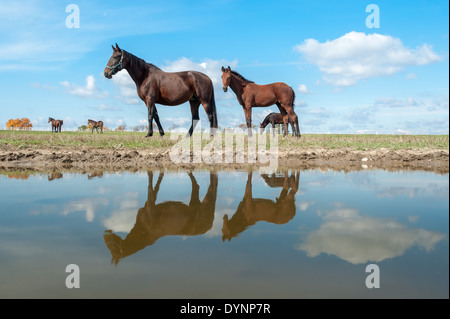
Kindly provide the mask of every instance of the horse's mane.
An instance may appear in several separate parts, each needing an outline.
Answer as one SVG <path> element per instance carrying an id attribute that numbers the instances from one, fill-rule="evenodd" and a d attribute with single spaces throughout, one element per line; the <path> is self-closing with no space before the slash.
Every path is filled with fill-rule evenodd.
<path id="1" fill-rule="evenodd" d="M 132 54 L 127 51 L 123 50 L 124 53 L 126 53 L 129 59 L 131 64 L 140 67 L 149 67 L 151 72 L 152 71 L 156 69 L 159 70 L 161 69 L 153 64 L 149 63 L 142 59 Z"/>
<path id="2" fill-rule="evenodd" d="M 246 84 L 249 83 L 254 83 L 254 82 L 247 79 L 237 72 L 233 70 L 231 70 L 231 73 L 236 76 Z"/>

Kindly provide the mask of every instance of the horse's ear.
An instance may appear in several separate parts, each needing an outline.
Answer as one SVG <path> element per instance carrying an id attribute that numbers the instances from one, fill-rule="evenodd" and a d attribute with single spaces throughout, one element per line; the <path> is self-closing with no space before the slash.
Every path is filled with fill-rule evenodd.
<path id="1" fill-rule="evenodd" d="M 231 69 L 230 66 L 228 66 L 228 70 L 230 73 Z"/>
<path id="2" fill-rule="evenodd" d="M 116 42 L 116 47 L 117 51 L 121 52 L 121 50 Z"/>
<path id="3" fill-rule="evenodd" d="M 225 69 L 222 65 L 221 71 L 222 69 L 222 72 L 225 72 Z"/>
<path id="4" fill-rule="evenodd" d="M 115 53 L 116 49 L 115 48 L 112 44 L 112 48 Z"/>

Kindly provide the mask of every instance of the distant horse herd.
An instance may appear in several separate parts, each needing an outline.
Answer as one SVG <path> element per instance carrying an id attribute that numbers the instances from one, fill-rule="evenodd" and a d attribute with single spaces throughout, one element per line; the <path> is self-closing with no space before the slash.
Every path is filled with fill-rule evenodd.
<path id="1" fill-rule="evenodd" d="M 187 135 L 191 136 L 199 119 L 199 108 L 201 103 L 206 113 L 210 124 L 210 131 L 211 137 L 219 127 L 212 80 L 205 74 L 197 71 L 165 72 L 158 67 L 141 59 L 122 49 L 116 43 L 116 47 L 112 46 L 113 52 L 104 70 L 104 76 L 109 79 L 121 70 L 126 69 L 136 85 L 138 97 L 146 104 L 148 111 L 148 132 L 146 137 L 151 137 L 153 133 L 153 120 L 155 120 L 160 135 L 164 136 L 164 130 L 160 122 L 159 116 L 155 104 L 174 106 L 189 102 L 192 116 L 191 126 Z M 247 79 L 229 67 L 222 67 L 222 81 L 224 93 L 230 87 L 243 109 L 249 136 L 252 136 L 252 107 L 267 107 L 275 104 L 281 113 L 270 113 L 260 125 L 261 132 L 269 123 L 274 128 L 275 124 L 284 124 L 284 136 L 288 134 L 288 123 L 292 128 L 292 134 L 297 137 L 301 137 L 298 121 L 298 117 L 294 110 L 295 93 L 293 89 L 284 82 L 278 82 L 262 85 L 257 84 Z M 99 133 L 103 133 L 103 121 L 87 120 L 89 125 Z M 60 132 L 63 121 L 49 118 L 52 126 L 52 132 Z"/>
<path id="2" fill-rule="evenodd" d="M 54 132 L 56 133 L 61 132 L 61 128 L 63 124 L 63 120 L 55 120 L 54 118 L 50 117 L 49 116 L 48 123 L 51 123 L 52 129 L 52 133 Z M 101 121 L 94 121 L 90 119 L 88 121 L 88 126 L 90 125 L 92 129 L 92 134 L 94 130 L 95 128 L 97 132 L 98 133 L 103 133 L 103 122 Z M 100 129 L 100 132 L 97 130 Z"/>

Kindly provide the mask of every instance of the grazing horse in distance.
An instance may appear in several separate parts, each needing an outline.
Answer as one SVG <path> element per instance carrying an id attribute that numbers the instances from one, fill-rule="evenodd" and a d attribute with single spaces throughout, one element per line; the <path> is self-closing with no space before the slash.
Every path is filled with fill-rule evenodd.
<path id="1" fill-rule="evenodd" d="M 273 112 L 273 113 L 268 114 L 260 125 L 260 133 L 262 134 L 264 128 L 269 124 L 273 125 L 272 126 L 273 135 L 275 136 L 275 124 L 284 124 L 285 126 L 284 136 L 287 136 L 288 132 L 288 127 L 287 123 L 284 123 L 283 117 L 281 113 L 277 113 Z M 295 135 L 294 126 L 292 121 L 289 117 L 288 119 L 288 123 L 290 124 L 292 128 L 292 132 L 293 136 Z"/>
<path id="2" fill-rule="evenodd" d="M 210 172 L 210 179 L 208 188 L 202 201 L 200 201 L 199 194 L 200 187 L 192 173 L 188 173 L 191 183 L 191 194 L 190 201 L 188 205 L 180 201 L 167 201 L 156 204 L 157 197 L 164 173 L 159 171 L 159 176 L 155 186 L 153 184 L 153 172 L 149 171 L 148 176 L 149 180 L 147 200 L 144 207 L 140 208 L 137 213 L 136 222 L 134 226 L 124 239 L 114 233 L 110 230 L 106 230 L 103 235 L 104 241 L 112 256 L 111 263 L 117 265 L 120 260 L 154 244 L 159 239 L 165 236 L 192 236 L 204 234 L 212 228 L 214 218 L 215 206 L 217 197 L 218 177 L 216 172 Z"/>
<path id="3" fill-rule="evenodd" d="M 294 217 L 296 212 L 295 203 L 295 194 L 297 193 L 299 184 L 299 172 L 293 173 L 290 177 L 286 171 L 283 177 L 273 176 L 261 175 L 269 187 L 282 187 L 282 191 L 275 201 L 263 198 L 253 198 L 252 191 L 252 172 L 248 172 L 247 182 L 243 199 L 239 204 L 237 210 L 230 220 L 226 213 L 223 217 L 222 241 L 229 240 L 237 236 L 249 227 L 260 221 L 264 221 L 276 224 L 286 224 Z"/>
<path id="4" fill-rule="evenodd" d="M 165 72 L 156 66 L 145 61 L 124 50 L 120 49 L 116 43 L 116 47 L 113 46 L 113 53 L 108 62 L 104 70 L 104 76 L 110 80 L 114 74 L 122 70 L 126 69 L 136 85 L 138 95 L 145 103 L 148 109 L 148 133 L 146 137 L 153 136 L 153 127 L 152 123 L 154 118 L 158 127 L 160 135 L 164 136 L 164 131 L 160 122 L 157 110 L 155 104 L 159 104 L 171 106 L 181 105 L 189 100 L 192 117 L 192 124 L 189 130 L 190 137 L 199 119 L 198 108 L 202 104 L 210 123 L 211 136 L 212 136 L 218 127 L 213 85 L 212 81 L 206 74 L 195 71 L 173 72 Z"/>
<path id="5" fill-rule="evenodd" d="M 96 130 L 98 134 L 98 128 L 100 128 L 100 132 L 103 133 L 103 122 L 101 121 L 94 121 L 90 119 L 88 119 L 88 125 L 91 124 L 92 126 L 92 134 L 95 127 Z"/>
<path id="6" fill-rule="evenodd" d="M 48 122 L 49 124 L 51 121 L 52 129 L 52 134 L 53 132 L 57 133 L 58 131 L 61 132 L 61 127 L 63 124 L 63 120 L 56 120 L 53 118 L 49 117 Z"/>
<path id="7" fill-rule="evenodd" d="M 267 107 L 276 104 L 280 111 L 286 126 L 290 117 L 295 127 L 295 136 L 301 137 L 298 122 L 298 118 L 294 110 L 295 93 L 293 89 L 283 82 L 279 82 L 263 85 L 259 85 L 246 79 L 241 75 L 235 71 L 232 71 L 230 67 L 226 69 L 222 65 L 222 79 L 224 92 L 227 92 L 228 86 L 232 89 L 244 110 L 249 137 L 252 135 L 251 126 L 251 116 L 253 107 Z"/>

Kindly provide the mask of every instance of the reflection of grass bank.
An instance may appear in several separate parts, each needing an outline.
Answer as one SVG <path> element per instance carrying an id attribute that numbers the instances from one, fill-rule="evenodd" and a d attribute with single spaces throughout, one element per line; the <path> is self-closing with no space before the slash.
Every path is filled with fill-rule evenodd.
<path id="1" fill-rule="evenodd" d="M 139 132 L 106 132 L 102 134 L 93 134 L 85 132 L 64 132 L 56 134 L 49 132 L 40 132 L 0 131 L 0 147 L 7 145 L 22 149 L 27 148 L 31 149 L 48 148 L 80 147 L 105 148 L 114 149 L 155 148 L 159 149 L 169 148 L 175 144 L 178 140 L 170 140 L 170 133 L 163 137 L 156 132 L 152 138 L 145 138 L 145 133 Z M 362 135 L 314 134 L 307 134 L 298 139 L 291 136 L 285 138 L 278 136 L 279 149 L 312 149 L 316 148 L 329 149 L 336 149 L 371 150 L 384 148 L 397 150 L 424 149 L 449 150 L 449 135 Z M 209 143 L 209 139 L 201 141 L 204 145 Z"/>

